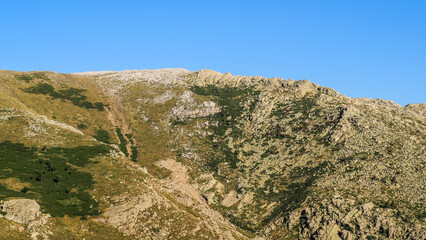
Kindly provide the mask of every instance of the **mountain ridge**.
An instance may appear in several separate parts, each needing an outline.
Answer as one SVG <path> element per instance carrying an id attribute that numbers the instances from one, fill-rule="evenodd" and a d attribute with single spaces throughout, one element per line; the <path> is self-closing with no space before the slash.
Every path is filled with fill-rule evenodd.
<path id="1" fill-rule="evenodd" d="M 53 239 L 61 235 L 71 239 L 75 237 L 102 238 L 98 230 L 111 233 L 110 238 L 195 239 L 397 239 L 404 238 L 421 239 L 425 237 L 424 209 L 426 116 L 425 104 L 409 104 L 403 107 L 391 101 L 378 99 L 350 98 L 306 80 L 291 80 L 223 74 L 211 70 L 160 69 L 146 70 L 109 71 L 63 74 L 52 72 L 26 72 L 0 71 L 0 119 L 2 148 L 0 181 L 7 194 L 0 194 L 4 207 L 15 197 L 34 199 L 41 207 L 41 212 L 50 216 L 40 224 L 31 224 L 40 217 L 35 215 L 23 230 L 13 223 L 14 213 L 6 211 L 0 222 L 3 226 L 15 226 L 14 234 Z M 25 170 L 25 165 L 11 165 L 4 156 L 11 158 L 18 154 L 29 154 L 37 169 L 39 160 L 45 167 L 33 173 Z M 78 181 L 74 174 L 88 179 L 89 186 Z M 57 198 L 47 198 L 49 191 L 57 191 Z M 73 229 L 73 224 L 82 224 L 84 231 Z M 7 169 L 23 173 L 13 176 Z M 63 183 L 62 179 L 68 179 L 73 186 Z M 12 147 L 22 150 L 12 153 Z M 50 204 L 58 207 L 49 210 Z M 88 150 L 99 154 L 89 154 Z"/>

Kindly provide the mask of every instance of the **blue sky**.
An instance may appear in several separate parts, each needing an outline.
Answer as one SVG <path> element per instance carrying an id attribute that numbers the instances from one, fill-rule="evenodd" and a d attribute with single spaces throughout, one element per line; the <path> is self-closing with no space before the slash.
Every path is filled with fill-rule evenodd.
<path id="1" fill-rule="evenodd" d="M 232 0 L 222 1 L 174 1 L 86 0 L 60 1 L 32 0 L 10 1 L 0 0 L 0 69 L 23 71 L 36 70 L 49 70 L 66 73 L 86 71 L 165 68 L 170 67 L 182 67 L 190 70 L 209 69 L 221 72 L 230 72 L 234 75 L 254 75 L 295 79 L 308 79 L 321 85 L 333 88 L 349 97 L 365 97 L 389 99 L 401 104 L 426 102 L 426 1 L 361 0 L 333 1 L 329 0 L 269 1 Z"/>

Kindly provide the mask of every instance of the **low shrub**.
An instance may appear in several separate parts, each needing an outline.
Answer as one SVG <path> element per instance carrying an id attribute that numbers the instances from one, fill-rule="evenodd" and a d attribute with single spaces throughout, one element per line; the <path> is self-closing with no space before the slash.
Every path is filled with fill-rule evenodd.
<path id="1" fill-rule="evenodd" d="M 101 128 L 96 130 L 96 135 L 92 136 L 97 140 L 105 143 L 110 143 L 110 135 L 108 131 Z"/>
<path id="2" fill-rule="evenodd" d="M 82 89 L 72 88 L 65 89 L 57 91 L 55 89 L 53 86 L 47 83 L 38 83 L 37 85 L 24 89 L 24 92 L 35 94 L 39 94 L 48 95 L 55 99 L 69 100 L 73 104 L 77 106 L 82 107 L 89 109 L 96 109 L 103 112 L 108 105 L 99 102 L 93 103 L 86 101 L 87 97 L 83 94 L 86 90 Z"/>
<path id="3" fill-rule="evenodd" d="M 99 213 L 98 208 L 98 203 L 86 191 L 92 189 L 94 182 L 91 173 L 79 171 L 76 167 L 83 167 L 92 162 L 93 157 L 109 153 L 110 148 L 104 145 L 94 146 L 83 146 L 72 148 L 61 148 L 57 147 L 48 149 L 46 148 L 40 149 L 33 147 L 28 147 L 20 143 L 13 143 L 9 141 L 0 142 L 0 179 L 6 179 L 11 177 L 18 178 L 20 181 L 30 183 L 30 187 L 25 187 L 19 191 L 13 191 L 0 184 L 0 199 L 21 197 L 33 199 L 37 199 L 41 207 L 53 216 L 63 216 L 66 214 L 70 216 L 76 216 L 95 215 Z"/>

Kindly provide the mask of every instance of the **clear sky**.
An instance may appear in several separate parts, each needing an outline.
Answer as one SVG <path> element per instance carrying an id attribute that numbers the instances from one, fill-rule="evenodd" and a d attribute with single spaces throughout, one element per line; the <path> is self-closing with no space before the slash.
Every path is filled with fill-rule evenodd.
<path id="1" fill-rule="evenodd" d="M 191 70 L 210 69 L 222 72 L 230 72 L 234 75 L 254 75 L 295 79 L 308 79 L 321 85 L 333 88 L 349 97 L 365 97 L 389 99 L 401 104 L 426 102 L 426 0 L 342 0 L 282 1 L 220 0 L 210 1 L 118 0 L 114 1 L 102 0 L 50 0 L 0 0 L 0 69 L 23 71 L 36 70 L 49 70 L 66 73 L 86 71 L 165 68 L 180 67 Z"/>

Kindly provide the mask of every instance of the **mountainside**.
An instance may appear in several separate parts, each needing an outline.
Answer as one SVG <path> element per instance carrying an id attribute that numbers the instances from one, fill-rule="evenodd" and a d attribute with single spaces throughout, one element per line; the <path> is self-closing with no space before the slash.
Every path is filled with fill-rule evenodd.
<path id="1" fill-rule="evenodd" d="M 63 74 L 52 72 L 26 72 L 0 71 L 0 235 L 7 239 L 343 239 L 426 239 L 426 233 L 426 104 L 410 104 L 403 107 L 386 100 L 354 99 L 341 95 L 333 89 L 319 86 L 306 80 L 297 81 L 274 78 L 234 76 L 207 70 L 193 72 L 183 69 L 112 71 Z"/>

